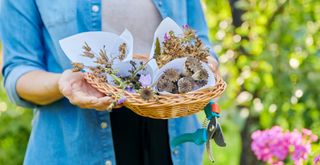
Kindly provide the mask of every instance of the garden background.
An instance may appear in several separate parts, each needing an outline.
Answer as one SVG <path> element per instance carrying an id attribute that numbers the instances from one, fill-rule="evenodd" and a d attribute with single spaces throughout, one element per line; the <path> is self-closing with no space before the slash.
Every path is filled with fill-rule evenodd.
<path id="1" fill-rule="evenodd" d="M 214 147 L 214 153 L 217 165 L 253 165 L 260 164 L 251 151 L 251 134 L 254 130 L 270 128 L 274 125 L 278 125 L 287 130 L 306 128 L 311 129 L 315 135 L 320 136 L 320 28 L 320 1 L 312 0 L 203 0 L 204 7 L 210 32 L 210 36 L 216 52 L 220 57 L 222 75 L 228 83 L 227 91 L 218 101 L 222 109 L 222 116 L 221 120 L 227 144 L 226 148 Z M 22 163 L 31 127 L 32 111 L 17 107 L 10 103 L 1 85 L 0 92 L 0 165 L 17 165 Z M 320 153 L 319 141 L 313 144 L 310 161 L 315 155 Z M 208 157 L 204 155 L 205 164 L 209 164 Z M 203 118 L 203 114 L 199 114 L 199 118 Z"/>

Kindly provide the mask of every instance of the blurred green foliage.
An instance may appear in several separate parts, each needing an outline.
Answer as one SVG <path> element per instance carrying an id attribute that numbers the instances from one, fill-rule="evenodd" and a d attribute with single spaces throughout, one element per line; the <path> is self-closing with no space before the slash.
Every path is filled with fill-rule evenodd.
<path id="1" fill-rule="evenodd" d="M 31 120 L 32 114 L 31 110 L 25 110 L 19 107 L 17 107 L 10 103 L 6 95 L 5 95 L 3 87 L 1 85 L 0 90 L 0 165 L 15 165 L 22 164 L 31 128 Z M 0 79 L 2 81 L 1 76 Z"/>
<path id="2" fill-rule="evenodd" d="M 216 149 L 218 164 L 237 164 L 232 157 L 238 156 L 242 153 L 243 158 L 249 159 L 253 155 L 250 151 L 250 133 L 255 130 L 269 128 L 273 125 L 279 125 L 286 129 L 299 129 L 304 127 L 312 130 L 315 134 L 320 135 L 320 88 L 319 84 L 320 80 L 320 1 L 304 0 L 238 0 L 220 1 L 204 0 L 208 25 L 210 29 L 210 37 L 214 43 L 214 49 L 220 57 L 221 67 L 221 72 L 228 84 L 228 89 L 219 102 L 224 110 L 222 122 L 230 146 L 226 149 L 221 150 Z M 241 160 L 241 164 L 256 164 L 251 161 Z M 314 145 L 314 152 L 320 153 L 319 145 Z M 234 146 L 234 138 L 242 143 Z M 232 147 L 241 147 L 241 152 Z M 218 159 L 221 153 L 225 158 Z M 239 133 L 242 139 L 238 140 Z M 232 121 L 233 127 L 229 126 Z"/>
<path id="3" fill-rule="evenodd" d="M 273 125 L 279 125 L 286 129 L 303 128 L 309 128 L 320 137 L 320 88 L 319 84 L 320 78 L 320 1 L 312 0 L 235 0 L 225 1 L 203 0 L 208 23 L 210 30 L 210 37 L 214 44 L 214 49 L 220 57 L 221 67 L 221 72 L 228 84 L 227 90 L 219 102 L 223 110 L 221 122 L 225 133 L 227 144 L 226 148 L 213 147 L 217 165 L 252 164 L 254 160 L 247 162 L 240 158 L 245 156 L 248 160 L 253 157 L 250 151 L 250 133 L 255 130 L 269 128 Z M 14 165 L 22 163 L 25 150 L 31 126 L 32 111 L 23 109 L 10 104 L 1 86 L 0 91 L 0 165 Z M 320 153 L 319 143 L 313 146 L 313 153 Z M 204 155 L 204 164 L 210 164 L 206 155 Z M 241 12 L 232 14 L 234 8 Z"/>

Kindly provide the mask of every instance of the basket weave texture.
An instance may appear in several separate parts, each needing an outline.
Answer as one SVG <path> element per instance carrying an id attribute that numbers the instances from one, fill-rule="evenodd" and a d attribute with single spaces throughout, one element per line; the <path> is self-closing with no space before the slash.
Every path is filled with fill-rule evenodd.
<path id="1" fill-rule="evenodd" d="M 216 86 L 195 91 L 189 92 L 185 94 L 168 94 L 158 95 L 156 99 L 151 100 L 147 101 L 143 100 L 138 93 L 130 93 L 125 91 L 124 94 L 127 99 L 124 103 L 124 107 L 125 106 L 137 114 L 146 117 L 157 119 L 167 119 L 188 116 L 203 110 L 204 107 L 208 104 L 210 100 L 219 96 L 223 93 L 226 87 L 226 84 L 220 76 L 216 76 Z M 85 76 L 86 81 L 99 91 L 107 95 L 111 95 L 111 96 L 123 91 L 123 90 L 114 86 L 110 85 L 100 78 L 90 73 L 86 73 Z"/>

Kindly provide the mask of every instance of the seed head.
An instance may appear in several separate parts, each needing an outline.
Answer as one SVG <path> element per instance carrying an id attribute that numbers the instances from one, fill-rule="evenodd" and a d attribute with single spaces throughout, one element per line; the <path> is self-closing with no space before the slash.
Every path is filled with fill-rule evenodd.
<path id="1" fill-rule="evenodd" d="M 186 93 L 192 91 L 192 90 L 194 86 L 194 81 L 193 83 L 192 79 L 186 77 L 182 77 L 184 78 L 179 79 L 178 84 L 178 89 L 179 93 Z"/>
<path id="2" fill-rule="evenodd" d="M 157 81 L 157 86 L 158 90 L 162 92 L 163 91 L 172 92 L 175 86 L 174 83 L 164 78 L 160 78 L 158 82 Z"/>
<path id="3" fill-rule="evenodd" d="M 196 58 L 190 56 L 189 58 L 188 56 L 185 62 L 185 67 L 190 70 L 190 71 L 195 72 L 201 69 L 202 67 L 200 60 L 199 60 Z"/>
<path id="4" fill-rule="evenodd" d="M 208 80 L 208 76 L 209 76 L 207 71 L 205 69 L 201 69 L 199 70 L 192 75 L 192 78 L 195 80 Z"/>
<path id="5" fill-rule="evenodd" d="M 180 75 L 176 69 L 168 69 L 164 71 L 164 78 L 172 82 L 175 82 L 179 80 L 180 76 Z"/>
<path id="6" fill-rule="evenodd" d="M 146 88 L 141 88 L 140 91 L 140 95 L 142 99 L 147 101 L 153 98 L 154 96 L 153 90 L 149 87 L 144 87 Z"/>

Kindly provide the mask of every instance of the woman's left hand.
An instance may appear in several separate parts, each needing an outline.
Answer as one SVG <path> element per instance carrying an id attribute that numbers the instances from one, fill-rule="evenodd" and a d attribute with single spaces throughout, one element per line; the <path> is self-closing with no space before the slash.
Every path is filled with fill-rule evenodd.
<path id="1" fill-rule="evenodd" d="M 219 64 L 217 60 L 213 57 L 212 56 L 208 56 L 207 58 L 208 62 L 207 62 L 211 70 L 216 74 L 220 74 L 219 68 Z"/>

